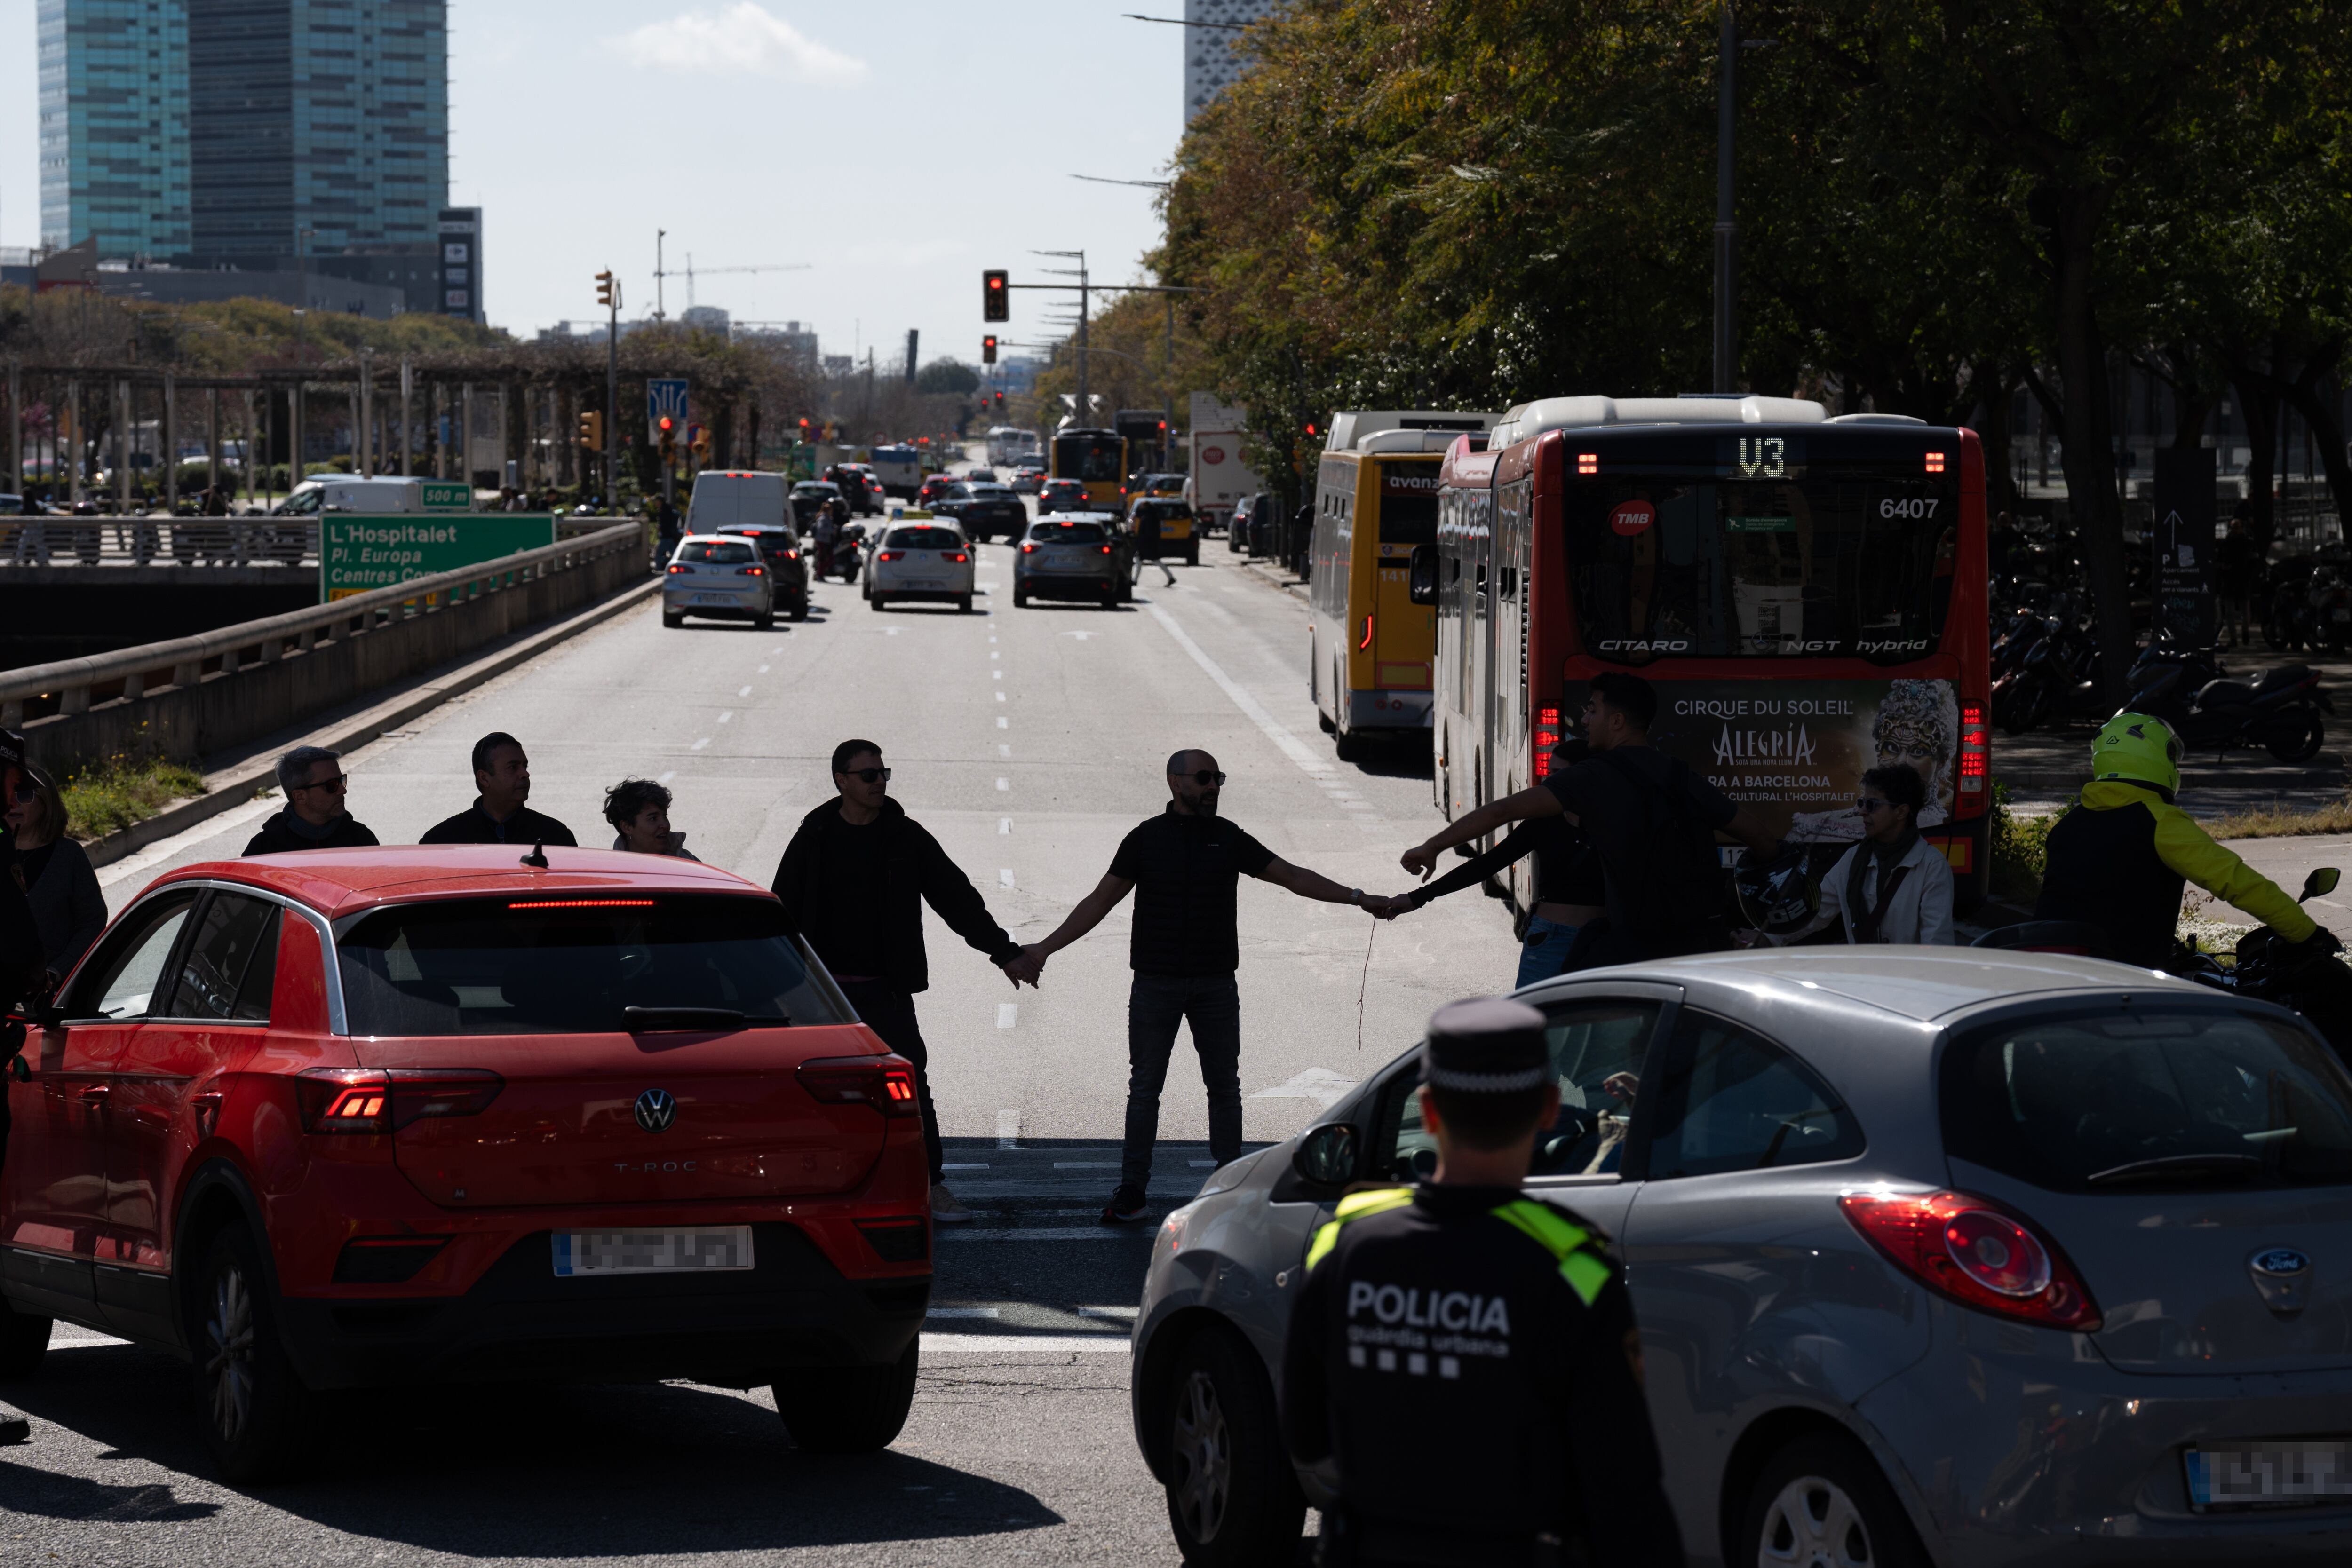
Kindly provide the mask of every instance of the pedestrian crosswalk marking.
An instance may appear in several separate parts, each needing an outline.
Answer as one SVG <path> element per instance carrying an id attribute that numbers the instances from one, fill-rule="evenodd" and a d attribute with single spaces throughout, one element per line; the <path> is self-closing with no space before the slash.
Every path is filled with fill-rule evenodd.
<path id="1" fill-rule="evenodd" d="M 995 784 L 996 789 L 1001 791 L 1009 791 L 1009 779 L 1005 778 L 998 778 Z"/>
<path id="2" fill-rule="evenodd" d="M 1250 1099 L 1287 1098 L 1314 1099 L 1327 1110 L 1357 1086 L 1358 1082 L 1324 1068 L 1317 1067 L 1302 1071 L 1282 1084 L 1260 1091 L 1251 1095 Z"/>
<path id="3" fill-rule="evenodd" d="M 999 716 L 996 721 L 998 728 L 1009 728 L 1009 719 L 1003 716 Z"/>
<path id="4" fill-rule="evenodd" d="M 1000 819 L 997 831 L 1000 835 L 1009 835 L 1012 830 L 1012 826 L 1010 818 Z"/>
<path id="5" fill-rule="evenodd" d="M 1001 868 L 999 873 L 1001 886 L 1008 889 L 1015 887 L 1014 873 L 1009 868 Z"/>

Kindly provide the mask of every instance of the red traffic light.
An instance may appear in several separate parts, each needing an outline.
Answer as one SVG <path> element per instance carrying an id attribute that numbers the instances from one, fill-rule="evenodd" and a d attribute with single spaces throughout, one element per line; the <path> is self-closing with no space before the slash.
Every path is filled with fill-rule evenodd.
<path id="1" fill-rule="evenodd" d="M 983 319 L 992 323 L 1009 320 L 1009 273 L 1003 269 L 983 269 Z"/>
<path id="2" fill-rule="evenodd" d="M 674 429 L 674 423 L 671 416 L 664 415 L 659 418 L 657 429 L 666 434 Z"/>

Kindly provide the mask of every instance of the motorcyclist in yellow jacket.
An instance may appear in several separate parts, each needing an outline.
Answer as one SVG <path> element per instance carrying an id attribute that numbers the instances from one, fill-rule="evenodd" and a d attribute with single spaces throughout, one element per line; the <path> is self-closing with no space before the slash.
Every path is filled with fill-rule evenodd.
<path id="1" fill-rule="evenodd" d="M 2298 946 L 2317 938 L 2316 951 L 2337 952 L 2341 945 L 2310 918 L 2293 897 L 2215 841 L 2175 803 L 2181 746 L 2168 724 L 2153 716 L 2126 712 L 2111 718 L 2094 744 L 2094 779 L 2081 791 L 2080 803 L 2053 826 L 2046 841 L 2046 870 L 2035 917 L 2086 923 L 2106 936 L 2105 956 L 2147 967 L 2162 967 L 2172 955 L 2184 883 L 2190 882 L 2262 922 Z"/>

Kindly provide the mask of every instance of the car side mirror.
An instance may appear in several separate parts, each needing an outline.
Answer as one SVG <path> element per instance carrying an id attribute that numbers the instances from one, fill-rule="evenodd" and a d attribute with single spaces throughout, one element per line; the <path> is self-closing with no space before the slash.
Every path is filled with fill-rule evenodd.
<path id="1" fill-rule="evenodd" d="M 1411 602 L 1417 605 L 1433 605 L 1437 602 L 1439 589 L 1439 557 L 1435 545 L 1423 544 L 1413 547 L 1409 559 L 1409 595 Z"/>
<path id="2" fill-rule="evenodd" d="M 1322 1186 L 1341 1186 L 1355 1178 L 1357 1165 L 1358 1135 L 1354 1126 L 1347 1123 L 1333 1123 L 1311 1129 L 1301 1138 L 1294 1155 L 1294 1168 L 1304 1180 Z"/>
<path id="3" fill-rule="evenodd" d="M 2316 867 L 2307 875 L 2299 902 L 2331 894 L 2336 889 L 2340 880 L 2340 869 L 2332 867 Z"/>

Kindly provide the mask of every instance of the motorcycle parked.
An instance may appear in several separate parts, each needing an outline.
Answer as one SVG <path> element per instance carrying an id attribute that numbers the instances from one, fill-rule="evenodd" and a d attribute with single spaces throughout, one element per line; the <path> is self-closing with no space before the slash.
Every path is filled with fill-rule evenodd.
<path id="1" fill-rule="evenodd" d="M 2187 751 L 2212 750 L 2221 758 L 2234 747 L 2267 749 L 2279 761 L 2302 765 L 2316 755 L 2326 739 L 2322 711 L 2333 714 L 2332 701 L 2320 687 L 2318 673 L 2300 664 L 2270 670 L 2254 683 L 2231 679 L 2209 649 L 2187 649 L 2160 635 L 2137 659 L 2126 681 L 2129 693 L 2122 711 L 2147 713 L 2168 723 Z"/>
<path id="2" fill-rule="evenodd" d="M 2013 675 L 1994 689 L 1993 718 L 2007 733 L 2019 734 L 2041 727 L 2083 685 L 2098 678 L 2100 666 L 2097 644 L 2084 624 L 2071 595 L 2062 593 L 2054 597 L 2052 613 L 2042 619 L 2038 637 L 2021 633 L 2019 641 L 2025 643 Z"/>

